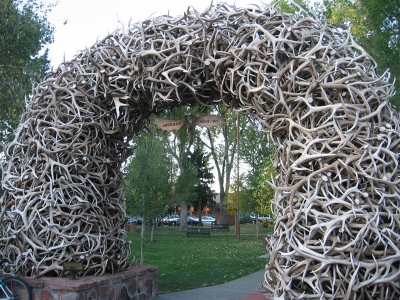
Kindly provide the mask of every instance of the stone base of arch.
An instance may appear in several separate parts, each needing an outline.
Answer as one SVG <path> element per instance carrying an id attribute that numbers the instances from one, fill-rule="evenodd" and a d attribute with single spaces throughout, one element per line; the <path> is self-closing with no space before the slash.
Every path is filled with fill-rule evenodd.
<path id="1" fill-rule="evenodd" d="M 33 296 L 33 300 L 45 299 L 48 300 L 71 300 L 73 299 L 86 300 L 94 299 L 99 300 L 107 300 L 111 299 L 120 300 L 145 300 L 154 298 L 158 292 L 158 277 L 156 273 L 158 267 L 154 266 L 136 265 L 124 271 L 112 275 L 92 276 L 83 277 L 73 280 L 66 277 L 61 277 L 55 278 L 45 277 L 33 279 L 34 278 L 23 278 L 32 286 Z"/>

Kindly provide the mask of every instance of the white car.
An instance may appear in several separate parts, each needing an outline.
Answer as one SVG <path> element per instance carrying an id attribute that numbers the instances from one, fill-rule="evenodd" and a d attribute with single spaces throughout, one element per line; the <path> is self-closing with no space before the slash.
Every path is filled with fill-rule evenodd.
<path id="1" fill-rule="evenodd" d="M 211 226 L 211 224 L 215 223 L 216 219 L 210 216 L 202 216 L 201 219 L 202 224 L 205 225 Z"/>
<path id="2" fill-rule="evenodd" d="M 267 214 L 259 214 L 258 216 L 258 220 L 260 220 L 264 222 L 267 221 L 271 219 L 271 215 Z"/>
<path id="3" fill-rule="evenodd" d="M 170 226 L 175 226 L 180 225 L 180 219 L 179 215 L 173 214 L 172 214 L 165 216 L 162 220 L 163 224 L 166 224 Z"/>

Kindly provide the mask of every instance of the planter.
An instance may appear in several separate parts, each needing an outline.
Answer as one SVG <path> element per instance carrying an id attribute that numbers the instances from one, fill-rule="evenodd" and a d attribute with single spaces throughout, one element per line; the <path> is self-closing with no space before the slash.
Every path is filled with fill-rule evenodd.
<path id="1" fill-rule="evenodd" d="M 129 223 L 126 228 L 126 231 L 130 233 L 136 232 L 136 224 L 130 223 Z"/>

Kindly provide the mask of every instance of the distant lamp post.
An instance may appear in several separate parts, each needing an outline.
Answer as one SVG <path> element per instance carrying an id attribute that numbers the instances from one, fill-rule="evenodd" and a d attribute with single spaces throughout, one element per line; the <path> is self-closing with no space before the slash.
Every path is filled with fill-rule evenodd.
<path id="1" fill-rule="evenodd" d="M 208 215 L 208 214 L 210 210 L 210 208 L 206 205 L 204 210 L 206 215 Z"/>

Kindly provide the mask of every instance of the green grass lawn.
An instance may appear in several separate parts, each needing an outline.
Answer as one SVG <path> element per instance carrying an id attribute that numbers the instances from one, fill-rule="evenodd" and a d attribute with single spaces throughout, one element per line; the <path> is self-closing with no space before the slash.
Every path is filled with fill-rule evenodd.
<path id="1" fill-rule="evenodd" d="M 165 293 L 196 288 L 224 283 L 249 274 L 264 268 L 267 262 L 266 258 L 258 258 L 265 254 L 262 237 L 272 230 L 272 228 L 260 228 L 260 238 L 256 239 L 256 225 L 241 225 L 241 236 L 240 241 L 236 241 L 235 226 L 231 226 L 230 231 L 211 231 L 211 237 L 196 234 L 187 238 L 185 232 L 179 231 L 179 227 L 167 227 L 156 229 L 155 242 L 150 242 L 149 230 L 147 232 L 145 242 L 145 253 L 144 264 L 160 266 L 157 272 L 159 279 L 159 293 Z M 140 261 L 140 226 L 135 233 L 128 233 L 128 239 L 132 241 L 132 255 Z"/>

